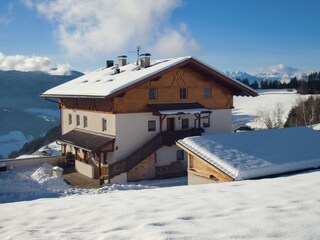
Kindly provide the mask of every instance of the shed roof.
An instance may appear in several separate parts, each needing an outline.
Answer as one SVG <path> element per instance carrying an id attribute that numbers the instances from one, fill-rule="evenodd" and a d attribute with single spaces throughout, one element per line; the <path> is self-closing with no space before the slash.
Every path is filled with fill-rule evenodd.
<path id="1" fill-rule="evenodd" d="M 67 144 L 70 144 L 76 147 L 86 150 L 90 152 L 93 152 L 105 146 L 114 142 L 116 137 L 99 135 L 79 130 L 73 130 L 61 136 L 58 140 Z"/>
<path id="2" fill-rule="evenodd" d="M 105 98 L 119 94 L 130 88 L 142 83 L 159 77 L 168 71 L 170 71 L 175 68 L 181 67 L 189 64 L 189 65 L 207 75 L 213 76 L 213 74 L 220 83 L 226 85 L 233 90 L 235 95 L 239 95 L 256 96 L 257 94 L 253 89 L 236 80 L 229 77 L 218 70 L 190 56 L 175 58 L 151 61 L 150 67 L 142 68 L 134 63 L 130 63 L 120 67 L 118 73 L 116 73 L 116 65 L 108 68 L 104 67 L 88 73 L 80 77 L 55 87 L 48 90 L 41 95 L 45 97 L 95 98 Z"/>
<path id="3" fill-rule="evenodd" d="M 220 134 L 186 138 L 178 141 L 178 143 L 209 163 L 218 168 L 236 180 L 248 179 L 300 170 L 311 168 L 315 168 L 320 166 L 320 134 L 317 132 L 307 127 L 296 127 L 290 128 L 265 130 L 246 132 Z"/>

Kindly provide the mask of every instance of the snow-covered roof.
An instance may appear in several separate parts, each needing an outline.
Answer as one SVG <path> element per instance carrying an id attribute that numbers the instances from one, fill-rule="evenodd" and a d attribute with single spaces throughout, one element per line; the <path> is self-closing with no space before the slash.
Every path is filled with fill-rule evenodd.
<path id="1" fill-rule="evenodd" d="M 177 142 L 192 152 L 221 170 L 236 180 L 240 180 L 253 178 L 288 172 L 316 167 L 320 167 L 320 134 L 312 129 L 305 127 L 296 127 L 292 128 L 288 128 L 256 131 L 235 133 L 231 133 L 201 136 L 195 137 L 188 137 Z"/>
<path id="2" fill-rule="evenodd" d="M 120 91 L 156 74 L 166 70 L 179 64 L 191 59 L 195 60 L 199 63 L 222 75 L 244 91 L 250 92 L 250 94 L 256 95 L 255 91 L 249 87 L 236 80 L 232 79 L 221 72 L 190 56 L 181 57 L 159 60 L 152 60 L 149 67 L 145 68 L 142 68 L 134 63 L 130 63 L 126 65 L 119 67 L 119 73 L 115 73 L 116 69 L 116 65 L 108 68 L 104 67 L 88 73 L 80 77 L 55 87 L 48 90 L 41 95 L 44 97 L 67 97 L 104 98 Z"/>

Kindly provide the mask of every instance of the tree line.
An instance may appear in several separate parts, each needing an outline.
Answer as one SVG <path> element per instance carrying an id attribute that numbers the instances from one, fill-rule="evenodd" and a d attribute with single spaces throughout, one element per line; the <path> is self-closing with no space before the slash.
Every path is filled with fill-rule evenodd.
<path id="1" fill-rule="evenodd" d="M 295 89 L 299 92 L 297 93 L 306 94 L 319 94 L 320 92 L 320 72 L 313 72 L 308 75 L 303 79 L 299 79 L 296 77 L 291 78 L 289 82 L 282 82 L 278 80 L 262 80 L 260 83 L 256 81 L 250 84 L 249 80 L 247 79 L 236 79 L 238 80 L 254 89 Z"/>

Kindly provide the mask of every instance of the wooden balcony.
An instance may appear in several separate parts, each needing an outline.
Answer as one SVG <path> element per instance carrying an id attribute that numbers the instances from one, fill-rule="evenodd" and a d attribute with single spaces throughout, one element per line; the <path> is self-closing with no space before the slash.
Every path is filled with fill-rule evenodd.
<path id="1" fill-rule="evenodd" d="M 201 128 L 193 128 L 193 129 L 177 131 L 169 131 L 163 132 L 157 135 L 149 141 L 147 142 L 124 159 L 109 165 L 109 171 L 108 173 L 109 179 L 114 177 L 122 173 L 129 171 L 141 162 L 147 157 L 163 146 L 170 146 L 174 145 L 177 140 L 192 136 L 199 136 L 205 131 Z"/>

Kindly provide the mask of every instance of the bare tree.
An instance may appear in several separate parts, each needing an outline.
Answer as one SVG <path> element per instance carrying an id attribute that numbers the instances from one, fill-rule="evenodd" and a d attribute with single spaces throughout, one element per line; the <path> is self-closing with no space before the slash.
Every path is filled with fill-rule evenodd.
<path id="1" fill-rule="evenodd" d="M 277 128 L 281 128 L 284 126 L 285 120 L 285 115 L 284 117 L 285 112 L 283 106 L 280 104 L 282 103 L 277 103 L 274 108 L 275 109 L 270 110 L 266 109 L 262 109 L 258 110 L 256 115 L 258 120 L 265 124 L 268 129 Z"/>
<path id="2" fill-rule="evenodd" d="M 303 120 L 303 124 L 306 126 L 311 126 L 316 123 L 318 122 L 319 118 L 319 105 L 318 107 L 319 102 L 319 98 L 316 98 L 312 96 L 305 100 L 301 98 L 300 97 L 297 101 L 296 108 L 296 114 Z"/>

